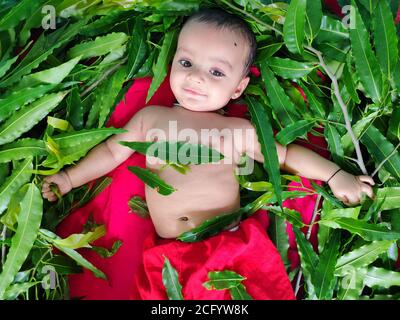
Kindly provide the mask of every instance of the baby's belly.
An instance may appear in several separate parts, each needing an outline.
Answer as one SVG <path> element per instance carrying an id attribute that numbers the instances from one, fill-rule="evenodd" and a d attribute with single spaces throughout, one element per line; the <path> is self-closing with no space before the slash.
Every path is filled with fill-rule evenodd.
<path id="1" fill-rule="evenodd" d="M 231 164 L 210 164 L 194 165 L 190 166 L 190 170 L 184 175 L 169 167 L 162 172 L 158 171 L 161 167 L 153 164 L 146 167 L 159 175 L 165 182 L 169 184 L 177 190 L 168 196 L 161 195 L 155 190 L 146 185 L 146 200 L 152 220 L 159 235 L 164 238 L 174 238 L 178 236 L 182 233 L 200 225 L 204 221 L 215 216 L 225 213 L 230 213 L 240 208 L 240 203 L 239 186 L 234 176 L 234 172 L 235 166 Z"/>

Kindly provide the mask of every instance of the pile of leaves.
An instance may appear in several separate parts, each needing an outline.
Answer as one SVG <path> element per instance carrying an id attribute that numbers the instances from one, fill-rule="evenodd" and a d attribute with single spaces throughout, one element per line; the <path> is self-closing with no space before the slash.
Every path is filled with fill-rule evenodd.
<path id="1" fill-rule="evenodd" d="M 400 233 L 400 103 L 399 25 L 395 23 L 398 4 L 395 0 L 368 1 L 364 0 L 339 1 L 341 6 L 349 5 L 344 17 L 337 17 L 318 0 L 294 0 L 290 1 L 248 0 L 187 1 L 175 0 L 0 0 L 0 243 L 1 247 L 0 278 L 0 299 L 68 299 L 66 276 L 87 268 L 99 277 L 105 278 L 104 274 L 77 252 L 78 248 L 89 248 L 109 257 L 118 249 L 119 242 L 109 251 L 89 244 L 105 234 L 104 227 L 88 221 L 84 232 L 62 239 L 54 233 L 56 226 L 74 209 L 86 204 L 111 182 L 108 178 L 100 179 L 90 189 L 86 184 L 63 196 L 56 204 L 43 201 L 40 193 L 43 176 L 54 174 L 65 166 L 74 164 L 96 145 L 122 129 L 104 127 L 117 102 L 121 100 L 136 77 L 153 76 L 147 99 L 152 96 L 165 78 L 174 51 L 179 29 L 185 17 L 201 7 L 217 6 L 241 17 L 249 23 L 257 38 L 258 48 L 256 63 L 262 76 L 252 78 L 244 96 L 267 161 L 262 165 L 258 164 L 253 175 L 240 177 L 241 193 L 245 209 L 239 215 L 250 214 L 262 206 L 269 210 L 272 221 L 269 233 L 280 253 L 300 299 L 399 299 L 400 273 L 396 271 Z M 376 181 L 374 201 L 367 199 L 357 206 L 348 208 L 334 198 L 329 190 L 315 185 L 315 190 L 287 191 L 288 182 L 300 178 L 281 174 L 273 141 L 273 128 L 277 131 L 276 139 L 283 145 L 307 138 L 307 133 L 325 137 L 334 161 L 352 174 L 371 174 Z M 298 212 L 280 207 L 283 200 L 317 193 L 319 197 L 312 222 L 306 225 Z M 294 226 L 302 266 L 291 271 L 287 255 L 289 245 L 285 228 L 287 221 Z M 318 225 L 318 247 L 315 251 L 309 241 L 309 230 Z M 213 225 L 210 221 L 205 227 L 211 235 Z M 193 232 L 189 238 L 197 240 L 198 233 Z"/>

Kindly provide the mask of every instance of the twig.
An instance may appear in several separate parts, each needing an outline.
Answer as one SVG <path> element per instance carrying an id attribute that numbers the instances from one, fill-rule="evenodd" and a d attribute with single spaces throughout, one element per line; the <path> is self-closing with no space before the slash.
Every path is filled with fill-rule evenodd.
<path id="1" fill-rule="evenodd" d="M 400 142 L 391 153 L 381 162 L 372 174 L 371 176 L 374 177 L 378 172 L 384 164 L 385 163 L 396 153 L 398 148 L 400 147 Z"/>
<path id="2" fill-rule="evenodd" d="M 88 93 L 112 73 L 116 70 L 123 64 L 127 61 L 127 58 L 124 58 L 123 60 L 114 66 L 103 73 L 101 77 L 86 89 L 82 92 L 80 96 L 82 97 L 86 95 Z"/>
<path id="3" fill-rule="evenodd" d="M 321 201 L 321 195 L 319 194 L 316 200 L 316 201 L 312 217 L 307 231 L 306 238 L 308 240 L 310 239 L 311 235 L 312 228 L 316 218 L 320 201 Z M 300 283 L 302 276 L 302 270 L 300 270 L 297 276 L 295 288 L 295 296 L 297 297 L 298 292 L 300 287 Z"/>
<path id="4" fill-rule="evenodd" d="M 238 8 L 227 1 L 225 0 L 220 0 L 221 2 L 225 4 L 229 7 L 235 10 L 252 19 L 258 24 L 263 26 L 267 28 L 276 32 L 277 34 L 282 35 L 284 34 L 279 30 L 268 24 L 262 21 L 250 13 L 246 12 L 246 11 L 239 8 Z"/>
<path id="5" fill-rule="evenodd" d="M 359 142 L 355 136 L 352 128 L 347 108 L 342 98 L 336 76 L 334 75 L 326 64 L 322 56 L 321 52 L 310 46 L 305 46 L 306 49 L 316 54 L 320 62 L 321 67 L 323 68 L 329 77 L 332 81 L 334 88 L 334 93 L 341 108 L 344 116 L 346 128 L 351 138 L 354 145 L 357 157 L 357 163 L 361 170 L 363 174 L 368 175 L 368 173 L 365 166 L 360 147 Z"/>

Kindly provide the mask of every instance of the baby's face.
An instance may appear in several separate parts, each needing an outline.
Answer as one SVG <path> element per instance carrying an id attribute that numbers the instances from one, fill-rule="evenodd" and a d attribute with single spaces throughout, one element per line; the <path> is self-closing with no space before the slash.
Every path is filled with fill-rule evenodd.
<path id="1" fill-rule="evenodd" d="M 173 61 L 170 78 L 171 88 L 177 100 L 182 107 L 194 111 L 213 111 L 222 108 L 232 99 L 238 98 L 247 86 L 249 78 L 244 76 L 244 68 L 249 48 L 245 39 L 240 35 L 228 30 L 218 29 L 212 25 L 196 22 L 189 22 L 182 30 L 179 37 L 177 48 Z"/>

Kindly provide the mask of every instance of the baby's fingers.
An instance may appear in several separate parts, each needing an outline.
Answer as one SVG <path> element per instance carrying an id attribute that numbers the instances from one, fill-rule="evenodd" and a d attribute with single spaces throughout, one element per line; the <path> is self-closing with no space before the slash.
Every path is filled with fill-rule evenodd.
<path id="1" fill-rule="evenodd" d="M 372 178 L 372 177 L 365 175 L 360 175 L 362 176 L 358 176 L 359 180 L 363 182 L 368 183 L 368 184 L 373 186 L 374 184 L 375 186 L 375 183 L 373 179 Z"/>
<path id="2" fill-rule="evenodd" d="M 47 199 L 48 201 L 52 202 L 56 200 L 57 200 L 57 198 L 54 194 L 54 193 L 50 191 L 48 192 L 42 192 L 43 198 Z"/>
<path id="3" fill-rule="evenodd" d="M 362 184 L 361 187 L 361 191 L 366 194 L 369 198 L 373 199 L 374 197 L 374 193 L 372 187 L 366 184 Z"/>

